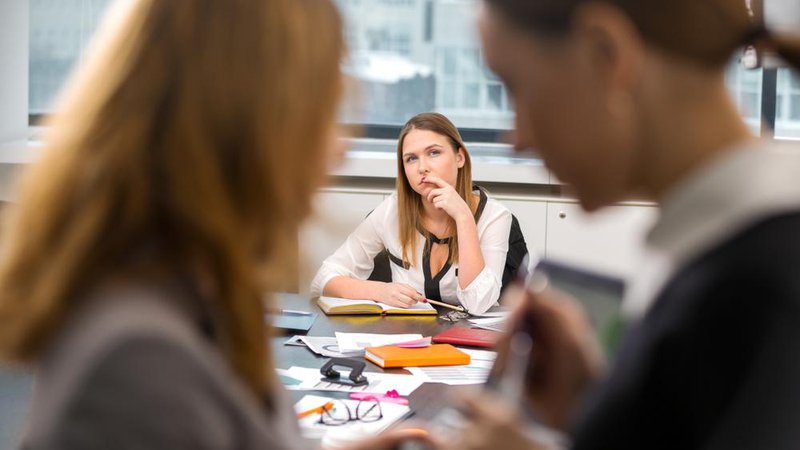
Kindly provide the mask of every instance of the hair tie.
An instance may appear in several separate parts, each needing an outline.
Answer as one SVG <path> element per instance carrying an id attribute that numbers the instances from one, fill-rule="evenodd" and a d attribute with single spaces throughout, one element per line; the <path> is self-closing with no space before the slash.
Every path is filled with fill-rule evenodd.
<path id="1" fill-rule="evenodd" d="M 770 33 L 768 29 L 763 25 L 759 25 L 749 31 L 744 37 L 742 41 L 743 45 L 755 45 L 762 42 L 770 37 Z"/>

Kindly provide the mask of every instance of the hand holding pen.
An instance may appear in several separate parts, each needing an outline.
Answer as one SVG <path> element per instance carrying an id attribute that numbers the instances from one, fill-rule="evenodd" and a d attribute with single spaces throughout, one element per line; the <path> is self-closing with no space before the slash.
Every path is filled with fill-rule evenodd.
<path id="1" fill-rule="evenodd" d="M 604 373 L 605 365 L 594 331 L 582 308 L 574 298 L 549 287 L 547 279 L 535 274 L 526 286 L 514 285 L 507 290 L 503 302 L 517 305 L 509 320 L 510 331 L 498 345 L 498 367 L 505 366 L 510 337 L 519 332 L 526 332 L 532 337 L 533 347 L 528 363 L 525 391 L 533 409 L 547 425 L 564 431 L 576 406 L 589 386 Z"/>

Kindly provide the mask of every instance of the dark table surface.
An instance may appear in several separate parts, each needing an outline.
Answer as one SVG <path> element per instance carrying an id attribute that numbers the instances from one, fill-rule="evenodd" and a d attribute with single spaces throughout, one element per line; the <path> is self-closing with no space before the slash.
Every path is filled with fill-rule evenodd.
<path id="1" fill-rule="evenodd" d="M 427 316 L 413 315 L 404 316 L 400 315 L 344 315 L 326 316 L 309 296 L 300 294 L 277 294 L 275 299 L 279 308 L 305 311 L 317 313 L 318 317 L 307 335 L 312 336 L 334 336 L 336 332 L 399 334 L 406 333 L 417 333 L 426 336 L 432 336 L 453 327 L 468 327 L 469 323 L 465 320 L 454 323 L 432 315 Z M 438 383 L 424 383 L 408 397 L 414 419 L 430 419 L 445 405 L 450 395 L 466 387 L 462 386 L 451 386 Z M 329 358 L 317 355 L 305 347 L 283 345 L 292 335 L 272 337 L 273 356 L 277 367 L 287 369 L 292 366 L 320 368 Z M 378 372 L 408 374 L 404 369 L 392 369 L 384 370 L 368 361 L 365 372 Z M 294 402 L 313 391 L 289 391 L 290 396 Z M 345 393 L 325 392 L 319 395 L 345 398 Z"/>

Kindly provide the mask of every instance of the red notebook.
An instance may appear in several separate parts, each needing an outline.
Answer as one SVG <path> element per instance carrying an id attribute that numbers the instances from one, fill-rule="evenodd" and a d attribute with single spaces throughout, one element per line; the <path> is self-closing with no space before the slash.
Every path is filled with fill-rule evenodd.
<path id="1" fill-rule="evenodd" d="M 494 331 L 476 328 L 453 327 L 432 337 L 432 341 L 436 343 L 447 343 L 456 345 L 460 345 L 480 347 L 492 347 L 496 344 L 500 337 L 501 333 Z"/>

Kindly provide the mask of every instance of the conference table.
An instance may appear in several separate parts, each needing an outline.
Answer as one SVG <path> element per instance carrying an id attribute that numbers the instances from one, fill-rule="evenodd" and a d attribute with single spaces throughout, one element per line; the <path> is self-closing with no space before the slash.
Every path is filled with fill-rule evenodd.
<path id="1" fill-rule="evenodd" d="M 441 318 L 437 315 L 342 315 L 326 316 L 317 305 L 315 301 L 306 294 L 276 294 L 275 299 L 279 308 L 305 311 L 317 313 L 318 316 L 312 327 L 306 334 L 310 336 L 334 336 L 335 332 L 397 334 L 416 333 L 426 336 L 433 336 L 452 327 L 470 327 L 465 319 L 454 323 Z M 424 383 L 409 396 L 409 404 L 415 420 L 430 419 L 448 402 L 448 398 L 459 390 L 468 389 L 468 386 L 453 386 L 437 383 Z M 317 355 L 305 347 L 283 345 L 292 335 L 272 336 L 271 341 L 276 367 L 286 369 L 293 366 L 320 368 L 330 358 Z M 367 366 L 364 373 L 368 376 L 369 372 L 378 372 L 408 374 L 404 369 L 383 369 L 367 360 Z M 302 396 L 316 391 L 288 391 L 293 401 L 298 401 Z M 325 392 L 318 395 L 345 398 L 347 394 L 336 392 Z M 437 307 L 440 314 L 444 311 Z"/>

